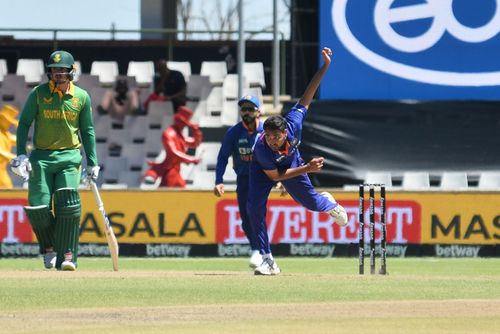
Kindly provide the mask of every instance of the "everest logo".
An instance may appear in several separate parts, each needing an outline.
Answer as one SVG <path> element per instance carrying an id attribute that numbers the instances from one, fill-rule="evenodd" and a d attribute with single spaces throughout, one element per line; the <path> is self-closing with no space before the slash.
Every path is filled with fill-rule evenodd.
<path id="1" fill-rule="evenodd" d="M 409 80 L 430 84 L 452 86 L 493 86 L 500 85 L 500 70 L 493 68 L 481 68 L 484 62 L 479 59 L 473 59 L 474 55 L 488 56 L 488 52 L 479 48 L 494 39 L 498 42 L 500 29 L 500 0 L 482 1 L 480 5 L 471 8 L 468 12 L 480 18 L 472 24 L 462 14 L 468 11 L 463 6 L 472 4 L 454 0 L 414 0 L 410 2 L 398 0 L 363 0 L 363 7 L 374 11 L 368 15 L 373 18 L 373 22 L 363 20 L 363 27 L 352 25 L 349 18 L 366 14 L 355 11 L 348 5 L 353 4 L 360 5 L 359 0 L 333 0 L 331 13 L 333 26 L 340 41 L 354 56 L 371 67 L 391 75 Z M 452 69 L 450 59 L 463 57 L 462 63 L 469 68 Z M 453 43 L 460 43 L 459 52 L 451 47 L 444 53 L 438 51 Z M 374 29 L 370 37 L 360 38 L 362 29 Z M 443 58 L 439 61 L 420 61 L 426 55 L 428 59 Z M 463 47 L 469 48 L 467 55 L 462 54 Z M 490 55 L 490 59 L 498 59 L 498 55 L 494 56 Z M 375 39 L 381 41 L 375 48 Z"/>

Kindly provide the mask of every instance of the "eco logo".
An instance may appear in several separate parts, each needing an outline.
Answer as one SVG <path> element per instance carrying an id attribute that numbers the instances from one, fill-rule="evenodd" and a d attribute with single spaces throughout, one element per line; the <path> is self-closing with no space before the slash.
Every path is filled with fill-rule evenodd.
<path id="1" fill-rule="evenodd" d="M 494 44 L 498 45 L 500 28 L 500 0 L 484 0 L 480 2 L 453 0 L 362 0 L 334 0 L 331 9 L 332 24 L 341 43 L 357 58 L 368 65 L 378 70 L 397 77 L 424 83 L 451 86 L 493 86 L 500 85 L 500 71 L 498 64 L 498 54 L 492 54 Z"/>

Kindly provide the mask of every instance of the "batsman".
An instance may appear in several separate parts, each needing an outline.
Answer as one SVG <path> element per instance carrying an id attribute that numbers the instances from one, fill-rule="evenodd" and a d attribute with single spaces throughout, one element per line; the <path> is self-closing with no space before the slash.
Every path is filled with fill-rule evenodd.
<path id="1" fill-rule="evenodd" d="M 72 82 L 75 71 L 74 58 L 70 53 L 63 50 L 52 52 L 47 63 L 48 82 L 35 87 L 28 96 L 20 116 L 17 132 L 17 157 L 11 161 L 10 166 L 14 173 L 28 181 L 28 205 L 24 209 L 38 241 L 46 269 L 55 268 L 73 272 L 77 267 L 81 205 L 78 189 L 80 184 L 82 156 L 80 150 L 82 143 L 86 154 L 87 164 L 87 177 L 95 181 L 100 173 L 96 153 L 95 135 L 92 118 L 91 100 L 89 94 Z M 34 122 L 33 149 L 28 157 L 26 148 L 29 130 Z"/>

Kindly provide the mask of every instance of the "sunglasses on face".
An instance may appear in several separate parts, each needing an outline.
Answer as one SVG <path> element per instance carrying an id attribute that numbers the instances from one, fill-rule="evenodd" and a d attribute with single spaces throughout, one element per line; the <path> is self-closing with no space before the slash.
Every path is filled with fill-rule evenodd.
<path id="1" fill-rule="evenodd" d="M 253 107 L 241 107 L 240 110 L 242 112 L 253 112 L 258 110 L 257 108 Z"/>

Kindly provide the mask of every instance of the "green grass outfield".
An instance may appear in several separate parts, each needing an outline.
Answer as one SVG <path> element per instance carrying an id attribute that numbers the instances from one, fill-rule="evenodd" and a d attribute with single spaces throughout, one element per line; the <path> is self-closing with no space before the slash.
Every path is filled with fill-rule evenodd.
<path id="1" fill-rule="evenodd" d="M 110 258 L 80 258 L 77 272 L 62 272 L 42 269 L 42 259 L 20 259 L 0 259 L 0 333 L 263 333 L 461 333 L 500 333 L 500 258 L 457 259 L 425 258 L 388 259 L 388 276 L 357 275 L 357 258 L 277 258 L 283 274 L 273 277 L 254 276 L 247 266 L 247 258 L 196 258 L 182 259 L 120 258 L 120 272 L 112 272 Z"/>

